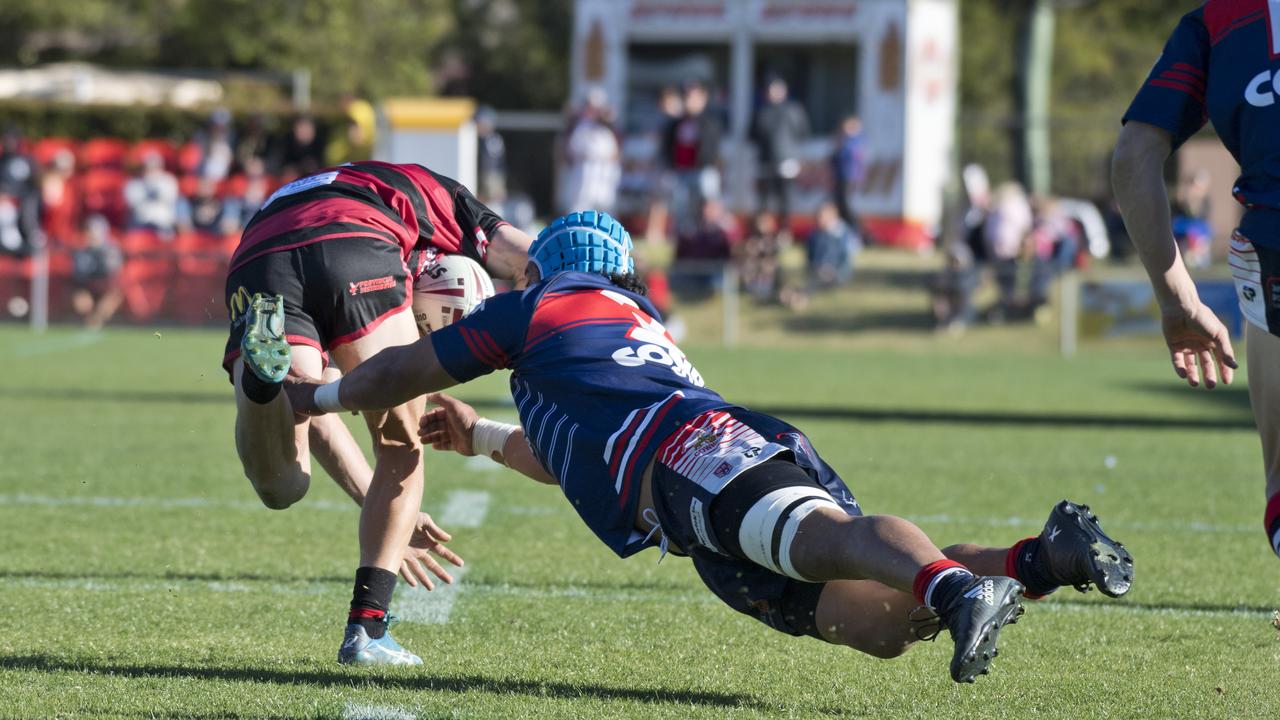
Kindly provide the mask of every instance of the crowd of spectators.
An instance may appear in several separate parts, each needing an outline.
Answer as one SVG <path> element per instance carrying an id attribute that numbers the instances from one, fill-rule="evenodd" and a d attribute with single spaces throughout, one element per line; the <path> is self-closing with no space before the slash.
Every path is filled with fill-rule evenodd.
<path id="1" fill-rule="evenodd" d="M 0 255 L 28 256 L 38 247 L 49 247 L 51 257 L 69 258 L 73 308 L 94 328 L 107 321 L 121 304 L 122 294 L 117 276 L 125 266 L 124 257 L 168 252 L 228 259 L 245 224 L 280 185 L 331 164 L 356 158 L 353 152 L 368 152 L 368 127 L 353 118 L 333 142 L 307 114 L 294 117 L 274 132 L 266 116 L 254 115 L 237 125 L 230 113 L 221 108 L 212 113 L 192 137 L 180 140 L 161 138 L 129 142 L 116 138 L 96 138 L 80 141 L 57 137 L 29 139 L 13 128 L 5 132 L 0 150 Z"/>

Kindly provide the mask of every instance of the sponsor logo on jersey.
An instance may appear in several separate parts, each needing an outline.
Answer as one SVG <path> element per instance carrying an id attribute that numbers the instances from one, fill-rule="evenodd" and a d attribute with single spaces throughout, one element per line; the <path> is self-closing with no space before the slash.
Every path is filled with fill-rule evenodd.
<path id="1" fill-rule="evenodd" d="M 1270 70 L 1266 70 L 1255 76 L 1245 88 L 1245 99 L 1252 106 L 1262 108 L 1273 106 L 1277 102 L 1277 97 L 1280 93 L 1280 72 L 1274 72 Z"/>
<path id="2" fill-rule="evenodd" d="M 1256 289 L 1250 286 L 1244 286 L 1241 292 L 1243 298 L 1245 302 L 1253 302 L 1256 298 Z"/>
<path id="3" fill-rule="evenodd" d="M 394 277 L 389 275 L 384 277 L 349 283 L 349 293 L 352 297 L 363 294 L 391 289 L 395 288 L 397 283 Z"/>
<path id="4" fill-rule="evenodd" d="M 733 467 L 729 462 L 725 461 L 716 467 L 712 474 L 717 478 L 722 478 L 728 474 L 732 469 Z"/>
<path id="5" fill-rule="evenodd" d="M 263 205 L 264 209 L 278 199 L 290 195 L 295 194 L 316 187 L 333 183 L 339 171 L 331 171 L 298 179 L 285 185 L 272 194 Z"/>
<path id="6" fill-rule="evenodd" d="M 488 248 L 490 241 L 483 229 L 477 226 L 474 230 L 475 245 L 477 253 L 482 261 L 486 259 Z"/>

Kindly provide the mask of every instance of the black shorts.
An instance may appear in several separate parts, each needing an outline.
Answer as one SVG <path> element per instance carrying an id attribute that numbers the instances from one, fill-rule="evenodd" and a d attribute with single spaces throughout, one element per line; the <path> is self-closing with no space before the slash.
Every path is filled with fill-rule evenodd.
<path id="1" fill-rule="evenodd" d="M 313 346 L 327 356 L 329 350 L 369 334 L 387 318 L 410 307 L 412 302 L 411 276 L 398 246 L 380 237 L 348 237 L 320 241 L 255 257 L 229 273 L 225 293 L 230 322 L 230 331 L 222 365 L 230 373 L 233 362 L 239 355 L 244 326 L 243 318 L 250 299 L 256 292 L 284 297 L 286 338 L 291 345 Z"/>
<path id="2" fill-rule="evenodd" d="M 689 451 L 658 452 L 652 477 L 655 508 L 664 534 L 689 554 L 703 583 L 728 606 L 789 635 L 820 637 L 814 613 L 825 583 L 804 582 L 770 570 L 749 559 L 738 543 L 737 533 L 748 510 L 773 490 L 797 487 L 814 488 L 826 493 L 849 515 L 861 515 L 861 508 L 841 478 L 818 456 L 805 436 L 793 427 L 777 419 L 740 408 L 729 408 L 709 414 L 727 414 L 736 426 L 720 422 L 721 431 L 735 439 L 732 443 L 700 442 Z M 707 453 L 706 449 L 719 446 L 720 450 Z M 689 422 L 697 426 L 702 415 Z"/>

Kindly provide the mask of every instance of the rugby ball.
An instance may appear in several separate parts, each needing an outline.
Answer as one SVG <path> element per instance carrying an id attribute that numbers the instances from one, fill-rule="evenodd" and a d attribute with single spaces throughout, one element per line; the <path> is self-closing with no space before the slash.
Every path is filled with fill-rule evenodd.
<path id="1" fill-rule="evenodd" d="M 420 332 L 424 335 L 444 327 L 462 318 L 495 292 L 491 278 L 480 264 L 463 255 L 440 255 L 429 263 L 418 276 L 414 286 L 413 309 Z"/>

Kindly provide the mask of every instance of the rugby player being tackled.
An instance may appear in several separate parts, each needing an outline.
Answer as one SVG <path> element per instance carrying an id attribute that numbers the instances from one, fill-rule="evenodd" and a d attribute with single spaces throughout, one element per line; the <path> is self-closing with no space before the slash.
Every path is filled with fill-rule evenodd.
<path id="1" fill-rule="evenodd" d="M 521 419 L 519 428 L 479 418 L 470 406 L 443 394 L 428 396 L 438 407 L 422 416 L 421 439 L 437 448 L 488 456 L 538 481 L 558 485 L 589 528 L 619 556 L 627 557 L 649 546 L 691 557 L 704 583 L 727 605 L 785 633 L 811 636 L 885 658 L 900 655 L 915 642 L 948 629 L 955 645 L 950 668 L 954 680 L 968 683 L 987 672 L 1002 628 L 1020 616 L 1022 594 L 1040 596 L 1067 584 L 1082 589 L 1092 584 L 1113 598 L 1128 592 L 1133 576 L 1132 556 L 1104 533 L 1088 507 L 1064 501 L 1054 508 L 1042 534 L 1005 549 L 958 545 L 940 551 L 913 523 L 893 516 L 865 516 L 845 483 L 822 459 L 802 432 L 783 421 L 733 405 L 705 386 L 702 377 L 668 335 L 633 271 L 630 236 L 610 216 L 585 211 L 561 218 L 541 233 L 530 249 L 527 290 L 496 295 L 463 319 L 407 347 L 384 350 L 335 383 L 321 384 L 292 377 L 285 388 L 298 412 L 378 411 L 500 369 L 510 369 L 510 388 Z"/>
<path id="2" fill-rule="evenodd" d="M 311 454 L 362 508 L 359 525 L 360 558 L 345 636 L 338 655 L 339 662 L 365 664 L 419 664 L 421 659 L 400 647 L 385 630 L 397 569 L 411 585 L 433 586 L 430 573 L 449 583 L 452 579 L 431 553 L 459 566 L 462 560 L 442 544 L 450 538 L 422 510 L 422 453 L 416 430 L 424 400 L 410 397 L 363 415 L 372 436 L 375 465 L 373 469 L 339 417 L 311 418 L 298 415 L 281 389 L 287 374 L 336 377 L 328 362 L 347 372 L 385 348 L 413 343 L 420 336 L 412 307 L 413 283 L 437 253 L 461 253 L 483 264 L 491 275 L 522 284 L 530 238 L 502 220 L 456 181 L 419 166 L 359 161 L 291 182 L 272 195 L 246 228 L 232 261 L 225 289 L 231 326 L 223 364 L 236 388 L 236 445 L 246 475 L 266 507 L 283 510 L 304 497 L 311 478 Z"/>
<path id="3" fill-rule="evenodd" d="M 1202 301 L 1176 244 L 1163 172 L 1169 156 L 1211 120 L 1218 138 L 1242 168 L 1231 190 L 1245 211 L 1229 242 L 1228 260 L 1245 326 L 1248 390 L 1263 452 L 1266 503 L 1263 510 L 1263 526 L 1270 549 L 1280 556 L 1280 122 L 1280 0 L 1261 1 L 1211 0 L 1183 16 L 1125 115 L 1113 158 L 1113 189 L 1130 236 L 1147 271 L 1161 311 L 1162 327 L 1175 373 L 1192 385 L 1213 389 L 1219 381 L 1230 385 L 1238 366 L 1227 328 Z"/>

